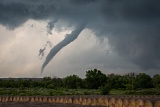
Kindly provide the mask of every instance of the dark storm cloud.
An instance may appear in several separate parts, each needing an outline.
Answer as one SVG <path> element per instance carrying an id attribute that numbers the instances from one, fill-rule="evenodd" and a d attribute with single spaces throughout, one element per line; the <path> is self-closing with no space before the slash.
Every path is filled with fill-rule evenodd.
<path id="1" fill-rule="evenodd" d="M 40 3 L 35 3 L 34 1 L 30 3 L 20 2 L 16 2 L 18 1 L 13 2 L 14 0 L 10 2 L 8 1 L 1 1 L 0 4 L 0 15 L 1 13 L 0 19 L 0 23 L 12 29 L 13 29 L 19 26 L 27 21 L 27 20 L 32 19 L 41 20 L 45 19 L 50 18 L 51 11 L 54 12 L 54 8 L 53 4 L 50 5 L 46 3 L 46 5 L 45 5 L 41 3 L 39 4 Z"/>
<path id="2" fill-rule="evenodd" d="M 90 29 L 99 37 L 103 37 L 104 36 L 108 37 L 110 45 L 111 45 L 112 49 L 120 55 L 141 67 L 145 69 L 160 69 L 160 63 L 159 65 L 160 59 L 160 41 L 159 43 L 160 37 L 160 4 L 159 0 L 100 0 L 29 0 L 25 1 L 19 0 L 11 0 L 13 1 L 5 0 L 0 0 L 0 22 L 1 24 L 13 29 L 21 25 L 30 19 L 41 20 L 48 20 L 52 21 L 53 19 L 58 18 L 58 20 L 62 20 L 74 26 L 80 23 L 80 20 L 88 20 L 86 27 Z"/>

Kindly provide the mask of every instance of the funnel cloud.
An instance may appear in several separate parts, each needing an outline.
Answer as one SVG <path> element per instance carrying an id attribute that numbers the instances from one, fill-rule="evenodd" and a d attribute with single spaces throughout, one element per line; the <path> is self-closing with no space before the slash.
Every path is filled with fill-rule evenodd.
<path id="1" fill-rule="evenodd" d="M 78 24 L 76 28 L 74 28 L 76 29 L 72 31 L 71 34 L 67 34 L 65 38 L 63 39 L 65 40 L 63 40 L 51 49 L 48 55 L 47 56 L 45 61 L 42 66 L 41 73 L 42 73 L 45 67 L 57 53 L 64 47 L 74 41 L 85 27 L 85 23 L 81 23 L 79 26 Z"/>

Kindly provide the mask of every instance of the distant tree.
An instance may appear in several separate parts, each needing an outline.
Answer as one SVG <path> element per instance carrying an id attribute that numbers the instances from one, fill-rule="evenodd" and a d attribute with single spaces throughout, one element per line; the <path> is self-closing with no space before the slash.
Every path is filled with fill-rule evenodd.
<path id="1" fill-rule="evenodd" d="M 54 89 L 55 87 L 56 86 L 52 83 L 48 85 L 47 88 Z"/>
<path id="2" fill-rule="evenodd" d="M 127 81 L 126 86 L 127 91 L 128 90 L 132 90 L 136 88 L 135 83 L 136 85 L 135 81 L 136 83 L 136 78 L 137 74 L 133 72 L 129 73 L 125 75 L 124 75 Z"/>
<path id="3" fill-rule="evenodd" d="M 64 78 L 64 83 L 65 87 L 75 89 L 83 87 L 82 86 L 82 79 L 76 75 L 70 75 L 72 76 L 68 76 Z"/>
<path id="4" fill-rule="evenodd" d="M 39 84 L 41 83 L 37 81 L 29 81 L 30 83 L 30 87 L 34 88 L 35 87 L 42 87 L 44 86 Z"/>
<path id="5" fill-rule="evenodd" d="M 55 88 L 57 88 L 64 87 L 63 82 L 64 81 L 60 78 L 55 78 L 57 77 L 53 78 L 52 79 L 52 84 L 54 84 Z"/>
<path id="6" fill-rule="evenodd" d="M 43 87 L 47 88 L 51 86 L 48 85 L 52 84 L 52 80 L 51 77 L 44 77 L 41 82 L 42 85 L 43 83 Z"/>
<path id="7" fill-rule="evenodd" d="M 124 89 L 128 90 L 132 90 L 132 84 L 126 84 L 126 88 Z"/>
<path id="8" fill-rule="evenodd" d="M 3 80 L 3 81 L 2 85 L 1 83 L 2 87 L 9 88 L 13 88 L 13 84 L 12 86 L 13 81 L 11 80 Z"/>
<path id="9" fill-rule="evenodd" d="M 44 77 L 42 81 L 50 81 L 51 79 L 51 77 Z"/>
<path id="10" fill-rule="evenodd" d="M 30 87 L 30 83 L 29 80 L 23 80 L 22 84 L 23 84 L 24 87 Z"/>
<path id="11" fill-rule="evenodd" d="M 117 78 L 118 81 L 117 81 L 119 85 L 118 84 L 119 87 L 117 88 L 124 89 L 126 88 L 126 84 L 130 83 L 129 82 L 129 79 L 125 76 L 117 75 L 115 79 Z"/>
<path id="12" fill-rule="evenodd" d="M 152 83 L 155 88 L 160 88 L 160 74 L 155 74 L 157 75 L 154 75 L 152 79 Z"/>
<path id="13" fill-rule="evenodd" d="M 152 80 L 150 76 L 144 73 L 139 73 L 136 77 L 136 83 L 135 81 L 136 87 L 137 88 L 151 88 L 152 87 L 152 83 L 151 80 Z"/>
<path id="14" fill-rule="evenodd" d="M 98 89 L 100 87 L 105 85 L 107 80 L 107 79 L 106 75 L 101 72 L 100 70 L 95 69 L 93 70 L 86 71 L 86 78 L 85 79 L 86 87 L 92 89 Z"/>
<path id="15" fill-rule="evenodd" d="M 130 83 L 129 82 L 129 78 L 127 76 L 123 76 L 114 74 L 111 74 L 107 75 L 108 80 L 107 78 L 107 85 L 108 83 L 111 87 L 111 89 L 125 89 L 126 88 L 126 84 Z"/>

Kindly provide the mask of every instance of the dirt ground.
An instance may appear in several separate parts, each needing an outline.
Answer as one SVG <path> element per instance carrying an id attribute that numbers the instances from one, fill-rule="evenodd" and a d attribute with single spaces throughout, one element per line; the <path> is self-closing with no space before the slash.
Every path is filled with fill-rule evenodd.
<path id="1" fill-rule="evenodd" d="M 0 107 L 92 107 L 90 106 L 77 105 L 71 104 L 59 104 L 55 103 L 57 104 L 53 103 L 37 103 L 33 102 L 35 103 L 27 102 L 22 102 L 24 103 L 20 102 L 9 102 L 5 103 L 0 103 Z M 102 106 L 95 106 L 98 107 L 104 107 Z"/>

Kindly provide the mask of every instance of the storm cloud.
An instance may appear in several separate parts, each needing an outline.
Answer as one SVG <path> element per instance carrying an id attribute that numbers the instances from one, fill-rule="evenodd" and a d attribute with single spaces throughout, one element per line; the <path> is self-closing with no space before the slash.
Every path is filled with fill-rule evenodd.
<path id="1" fill-rule="evenodd" d="M 97 38 L 101 38 L 105 37 L 108 38 L 109 43 L 111 47 L 112 51 L 140 67 L 144 69 L 160 69 L 160 41 L 159 43 L 160 37 L 160 2 L 157 0 L 140 0 L 142 1 L 136 0 L 77 0 L 29 0 L 25 1 L 19 0 L 0 0 L 0 24 L 7 27 L 7 28 L 12 30 L 22 25 L 27 21 L 31 19 L 38 20 L 45 20 L 49 21 L 48 26 L 54 20 L 52 19 L 56 19 L 59 21 L 54 23 L 55 24 L 61 21 L 65 22 L 62 26 L 66 29 L 71 28 L 69 27 L 74 27 L 81 24 L 81 20 L 87 21 L 87 24 L 85 28 L 89 29 L 95 34 Z M 60 29 L 59 26 L 55 26 L 54 25 L 55 29 Z"/>

